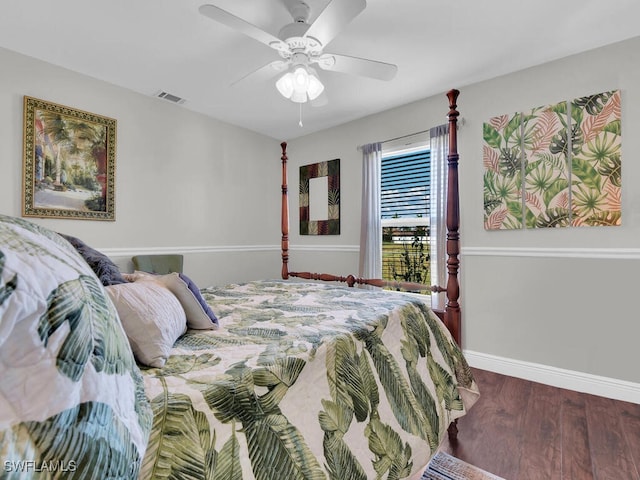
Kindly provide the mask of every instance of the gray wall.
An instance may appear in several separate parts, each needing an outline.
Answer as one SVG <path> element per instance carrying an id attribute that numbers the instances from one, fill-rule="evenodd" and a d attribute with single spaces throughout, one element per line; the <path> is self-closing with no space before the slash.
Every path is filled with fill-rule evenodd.
<path id="1" fill-rule="evenodd" d="M 640 266 L 640 143 L 640 40 L 636 38 L 631 40 L 469 86 L 450 85 L 461 90 L 458 104 L 464 122 L 459 131 L 462 254 L 461 267 L 463 326 L 463 347 L 470 351 L 633 382 L 640 382 L 637 347 L 640 336 L 640 319 L 635 302 L 636 271 Z M 617 227 L 568 228 L 551 230 L 485 231 L 483 225 L 483 204 L 482 123 L 495 115 L 506 114 L 613 89 L 621 89 L 622 95 L 623 226 Z M 444 92 L 441 96 L 433 97 L 330 130 L 298 139 L 290 143 L 291 183 L 297 182 L 296 165 L 341 157 L 342 211 L 343 235 L 334 238 L 300 237 L 293 231 L 291 245 L 305 245 L 320 252 L 311 263 L 341 273 L 357 273 L 357 252 L 349 255 L 350 261 L 331 262 L 332 252 L 322 252 L 329 245 L 345 245 L 344 250 L 359 243 L 360 189 L 360 153 L 355 150 L 358 144 L 385 140 L 416 132 L 445 122 L 448 105 Z M 295 199 L 292 203 L 292 226 L 297 222 Z M 302 271 L 307 264 L 294 266 Z"/>
<path id="2" fill-rule="evenodd" d="M 273 139 L 211 119 L 158 99 L 142 95 L 0 48 L 0 212 L 20 217 L 22 202 L 23 95 L 29 96 L 117 119 L 116 200 L 116 222 L 58 219 L 33 219 L 38 223 L 58 231 L 79 237 L 90 245 L 115 257 L 120 265 L 130 268 L 129 258 L 136 253 L 185 252 L 185 270 L 198 284 L 205 285 L 280 276 L 280 254 L 275 248 L 280 238 L 279 224 L 275 220 L 280 213 L 279 144 Z"/>

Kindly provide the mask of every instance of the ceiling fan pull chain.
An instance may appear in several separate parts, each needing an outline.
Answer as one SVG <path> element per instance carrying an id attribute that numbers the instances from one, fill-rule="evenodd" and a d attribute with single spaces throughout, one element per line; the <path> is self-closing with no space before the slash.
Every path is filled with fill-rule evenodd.
<path id="1" fill-rule="evenodd" d="M 302 103 L 299 103 L 299 127 L 301 128 L 303 127 L 302 116 Z"/>

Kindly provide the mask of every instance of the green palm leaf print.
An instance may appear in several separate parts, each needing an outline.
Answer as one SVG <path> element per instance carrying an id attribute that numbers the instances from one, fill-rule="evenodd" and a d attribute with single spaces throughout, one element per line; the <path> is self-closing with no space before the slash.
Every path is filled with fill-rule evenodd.
<path id="1" fill-rule="evenodd" d="M 436 449 L 439 443 L 439 415 L 438 408 L 435 401 L 422 379 L 421 375 L 417 369 L 419 358 L 423 358 L 427 355 L 430 344 L 430 335 L 425 323 L 415 311 L 406 308 L 407 314 L 403 318 L 402 322 L 407 338 L 402 341 L 402 353 L 406 363 L 407 372 L 412 390 L 423 410 L 426 421 L 425 430 L 430 447 L 432 452 Z"/>
<path id="2" fill-rule="evenodd" d="M 16 273 L 10 280 L 0 287 L 0 307 L 4 302 L 13 292 L 16 289 L 18 281 L 18 276 Z M 0 250 L 0 278 L 4 270 L 5 261 L 5 256 Z"/>
<path id="3" fill-rule="evenodd" d="M 249 450 L 249 455 L 256 480 L 279 480 L 283 479 L 300 480 L 322 480 L 327 479 L 319 463 L 306 444 L 305 440 L 294 425 L 289 422 L 284 416 L 280 415 L 267 415 L 248 424 L 243 425 Z"/>
<path id="4" fill-rule="evenodd" d="M 218 382 L 203 390 L 203 397 L 217 418 L 224 423 L 235 422 L 241 423 L 246 440 L 253 471 L 257 480 L 303 479 L 313 480 L 326 478 L 318 461 L 314 456 L 295 426 L 291 424 L 281 412 L 275 400 L 280 396 L 267 393 L 263 400 L 256 392 L 254 387 L 261 385 L 254 383 L 254 376 L 250 368 L 240 362 L 227 371 L 230 380 Z M 267 375 L 264 371 L 255 376 L 259 383 L 270 383 L 278 377 L 290 382 L 294 381 L 300 370 L 299 360 L 279 362 L 279 367 L 271 370 L 272 374 L 277 371 L 278 375 Z M 225 461 L 220 453 L 218 462 Z M 277 385 L 285 385 L 279 380 Z"/>
<path id="5" fill-rule="evenodd" d="M 343 434 L 333 431 L 325 431 L 325 434 L 323 443 L 325 459 L 330 480 L 342 480 L 346 479 L 353 480 L 367 480 L 366 474 L 346 443 L 343 439 Z"/>
<path id="6" fill-rule="evenodd" d="M 383 328 L 379 328 L 371 332 L 362 330 L 354 333 L 357 339 L 365 342 L 366 349 L 370 355 L 394 415 L 402 428 L 406 431 L 426 440 L 427 435 L 423 428 L 425 420 L 421 414 L 421 409 L 397 362 L 380 338 Z"/>
<path id="7" fill-rule="evenodd" d="M 457 380 L 460 386 L 464 388 L 471 388 L 473 381 L 473 376 L 470 368 L 465 358 L 459 349 L 455 347 L 453 341 L 445 335 L 444 330 L 438 326 L 437 320 L 432 312 L 423 304 L 418 302 L 414 304 L 422 313 L 436 342 L 438 348 L 442 353 L 445 361 L 450 368 L 455 374 Z"/>
<path id="8" fill-rule="evenodd" d="M 253 384 L 260 387 L 267 387 L 268 392 L 259 397 L 260 408 L 265 412 L 274 412 L 279 413 L 278 404 L 285 396 L 290 386 L 294 384 L 302 371 L 306 363 L 304 360 L 293 357 L 286 358 L 277 360 L 273 365 L 268 365 L 253 371 Z"/>
<path id="9" fill-rule="evenodd" d="M 492 126 L 488 123 L 483 123 L 483 137 L 486 143 L 491 147 L 497 149 L 501 149 L 502 137 L 498 131 Z"/>
<path id="10" fill-rule="evenodd" d="M 451 388 L 451 375 L 434 360 L 430 352 L 427 356 L 427 363 L 430 375 L 434 383 L 439 402 L 444 402 L 445 408 L 448 410 L 462 410 L 464 407 L 456 387 Z"/>
<path id="11" fill-rule="evenodd" d="M 195 410 L 189 397 L 182 394 L 168 394 L 166 390 L 166 383 L 162 380 L 166 392 L 153 399 L 151 403 L 154 416 L 152 434 L 147 448 L 149 452 L 145 457 L 143 468 L 143 477 L 155 480 L 174 478 L 201 480 L 205 477 L 206 466 L 215 456 L 210 455 L 214 447 L 210 444 L 209 426 L 204 413 Z"/>
<path id="12" fill-rule="evenodd" d="M 574 100 L 573 103 L 577 106 L 581 107 L 585 109 L 589 115 L 596 115 L 601 112 L 605 105 L 608 101 L 614 92 L 604 92 L 598 94 L 582 97 Z"/>
<path id="13" fill-rule="evenodd" d="M 346 406 L 354 413 L 358 422 L 364 421 L 369 416 L 369 398 L 363 382 L 360 370 L 360 361 L 353 338 L 349 336 L 339 336 L 327 349 L 327 375 L 332 397 L 339 404 Z"/>
<path id="14" fill-rule="evenodd" d="M 140 461 L 137 449 L 130 439 L 129 432 L 114 414 L 110 407 L 104 403 L 86 402 L 75 406 L 41 422 L 35 421 L 26 422 L 14 427 L 14 431 L 26 431 L 35 445 L 38 457 L 35 461 L 56 461 L 65 466 L 68 471 L 60 472 L 59 478 L 85 480 L 119 479 L 128 480 L 136 478 L 140 467 Z M 23 440 L 25 435 L 19 435 Z"/>
<path id="15" fill-rule="evenodd" d="M 365 429 L 365 434 L 369 441 L 369 447 L 376 455 L 376 459 L 373 463 L 374 468 L 380 479 L 384 473 L 389 472 L 386 478 L 389 480 L 394 480 L 407 477 L 411 473 L 412 463 L 410 460 L 411 456 L 411 448 L 407 443 L 403 444 L 399 435 L 389 426 L 376 419 L 372 419 Z"/>
<path id="16" fill-rule="evenodd" d="M 211 480 L 242 480 L 242 471 L 240 461 L 240 447 L 234 427 L 232 435 L 223 446 L 216 462 L 215 474 Z"/>
<path id="17" fill-rule="evenodd" d="M 70 331 L 57 354 L 56 363 L 58 370 L 73 381 L 79 381 L 87 363 L 91 362 L 96 371 L 112 374 L 121 374 L 131 371 L 134 367 L 133 358 L 123 334 L 113 326 L 113 319 L 116 315 L 112 305 L 108 301 L 95 277 L 80 274 L 79 278 L 62 283 L 49 294 L 46 311 L 41 317 L 38 324 L 38 333 L 46 348 L 51 336 L 57 332 L 63 324 L 68 323 Z"/>

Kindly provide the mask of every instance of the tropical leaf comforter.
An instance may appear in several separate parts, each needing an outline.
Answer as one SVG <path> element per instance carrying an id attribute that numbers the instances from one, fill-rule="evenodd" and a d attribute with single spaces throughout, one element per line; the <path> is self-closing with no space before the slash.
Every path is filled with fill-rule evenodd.
<path id="1" fill-rule="evenodd" d="M 438 446 L 451 421 L 465 414 L 479 395 L 465 359 L 438 318 L 419 300 L 403 294 L 346 288 L 325 284 L 267 281 L 205 289 L 202 294 L 220 319 L 221 329 L 216 331 L 190 331 L 178 340 L 165 367 L 142 370 L 145 388 L 153 409 L 154 421 L 141 471 L 141 478 L 226 479 L 402 479 L 422 470 Z"/>
<path id="2" fill-rule="evenodd" d="M 116 311 L 91 268 L 69 243 L 56 233 L 23 219 L 0 215 L 0 479 L 133 480 L 138 476 L 152 420 L 151 410 L 144 391 L 142 378 Z"/>

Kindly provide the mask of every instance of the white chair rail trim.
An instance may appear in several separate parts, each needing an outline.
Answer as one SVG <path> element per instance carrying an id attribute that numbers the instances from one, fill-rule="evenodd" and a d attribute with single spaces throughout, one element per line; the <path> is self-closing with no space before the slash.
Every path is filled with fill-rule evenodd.
<path id="1" fill-rule="evenodd" d="M 358 245 L 298 245 L 294 246 L 290 246 L 290 251 L 303 251 L 326 252 L 337 252 L 354 253 L 358 253 L 360 249 Z"/>
<path id="2" fill-rule="evenodd" d="M 546 248 L 524 247 L 462 247 L 461 256 L 474 256 L 564 258 L 609 259 L 632 260 L 640 260 L 640 248 Z M 280 245 L 222 245 L 218 246 L 193 246 L 104 248 L 96 248 L 101 252 L 109 256 L 131 256 L 140 254 L 193 253 L 265 252 L 280 251 Z M 353 253 L 359 253 L 359 245 L 353 245 L 299 244 L 290 246 L 290 251 L 334 252 Z"/>
<path id="3" fill-rule="evenodd" d="M 608 259 L 635 260 L 640 259 L 640 248 L 546 248 L 524 247 L 462 247 L 461 252 L 462 256 L 500 256 L 523 257 L 564 258 Z"/>
<path id="4" fill-rule="evenodd" d="M 110 257 L 122 257 L 146 254 L 169 254 L 173 253 L 186 254 L 198 254 L 246 252 L 266 252 L 281 251 L 280 244 L 276 245 L 231 245 L 209 246 L 188 246 L 144 247 L 110 248 L 97 248 L 97 250 Z M 360 250 L 358 245 L 299 245 L 290 247 L 290 251 L 336 252 L 356 253 Z"/>
<path id="5" fill-rule="evenodd" d="M 174 253 L 183 254 L 221 253 L 244 252 L 253 252 L 280 251 L 280 245 L 235 245 L 233 246 L 182 246 L 150 247 L 104 248 L 97 248 L 97 250 L 110 257 L 122 257 L 149 254 L 170 254 Z"/>

